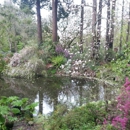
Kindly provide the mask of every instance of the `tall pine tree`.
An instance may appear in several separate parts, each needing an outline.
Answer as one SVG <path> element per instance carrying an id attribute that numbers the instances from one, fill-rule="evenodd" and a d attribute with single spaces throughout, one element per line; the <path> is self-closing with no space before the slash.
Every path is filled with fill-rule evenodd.
<path id="1" fill-rule="evenodd" d="M 48 5 L 49 1 L 50 0 L 20 0 L 20 3 L 17 2 L 19 1 L 17 0 L 13 0 L 13 2 L 18 4 L 22 10 L 23 10 L 27 13 L 32 13 L 33 14 L 32 8 L 36 6 L 37 21 L 37 30 L 38 38 L 37 36 L 38 44 L 39 45 L 43 44 L 42 43 L 42 27 L 41 18 L 41 14 L 40 9 L 47 5 Z"/>

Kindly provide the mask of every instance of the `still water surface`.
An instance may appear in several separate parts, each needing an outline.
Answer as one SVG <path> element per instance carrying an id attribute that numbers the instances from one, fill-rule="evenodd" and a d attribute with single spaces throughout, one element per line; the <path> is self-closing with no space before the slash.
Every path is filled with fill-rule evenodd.
<path id="1" fill-rule="evenodd" d="M 64 104 L 68 105 L 69 108 L 73 107 L 83 105 L 83 104 L 91 101 L 106 100 L 110 100 L 114 98 L 116 94 L 116 90 L 114 86 L 108 86 L 102 83 L 99 83 L 96 81 L 85 79 L 81 79 L 66 77 L 49 77 L 47 78 L 41 78 L 30 81 L 31 80 L 20 79 L 6 78 L 0 79 L 0 96 L 18 96 L 21 98 L 25 97 L 30 99 L 31 102 L 39 102 L 39 106 L 36 107 L 37 114 L 39 112 L 40 112 L 44 114 L 48 114 L 52 112 L 57 104 Z"/>

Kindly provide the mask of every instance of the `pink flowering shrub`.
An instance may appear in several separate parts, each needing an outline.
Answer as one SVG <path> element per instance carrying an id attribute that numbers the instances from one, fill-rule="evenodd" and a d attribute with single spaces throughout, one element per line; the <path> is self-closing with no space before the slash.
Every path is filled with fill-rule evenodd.
<path id="1" fill-rule="evenodd" d="M 124 117 L 122 118 L 119 116 L 115 116 L 117 117 L 114 117 L 112 121 L 112 125 L 116 128 L 120 130 L 125 130 L 126 129 L 126 125 L 128 121 L 128 118 Z"/>
<path id="2" fill-rule="evenodd" d="M 130 81 L 128 79 L 127 77 L 123 88 L 122 89 L 121 94 L 118 96 L 117 101 L 118 102 L 117 105 L 117 116 L 115 116 L 112 120 L 112 125 L 119 130 L 123 130 L 130 129 L 129 123 L 130 119 Z"/>

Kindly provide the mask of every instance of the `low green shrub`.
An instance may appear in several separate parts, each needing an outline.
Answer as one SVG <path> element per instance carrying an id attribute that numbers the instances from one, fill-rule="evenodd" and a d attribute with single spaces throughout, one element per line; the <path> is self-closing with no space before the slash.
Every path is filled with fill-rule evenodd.
<path id="1" fill-rule="evenodd" d="M 125 59 L 121 60 L 123 59 L 119 59 L 117 60 L 115 61 L 117 62 L 113 62 L 112 65 L 112 71 L 115 72 L 116 72 L 116 74 L 124 79 L 127 75 L 128 78 L 130 74 L 130 66 L 129 61 L 130 59 Z"/>
<path id="2" fill-rule="evenodd" d="M 115 59 L 111 64 L 112 64 L 112 71 L 115 72 L 116 72 L 117 76 L 120 76 L 122 80 L 123 79 L 126 77 L 126 76 L 130 78 L 130 54 L 129 56 L 130 52 L 130 42 L 126 43 L 128 44 L 123 48 L 123 51 L 118 54 L 117 55 Z"/>
<path id="3" fill-rule="evenodd" d="M 75 108 L 69 111 L 65 105 L 61 106 L 61 105 L 57 107 L 57 108 L 50 117 L 49 117 L 45 120 L 44 129 L 47 130 L 80 130 L 99 130 L 101 129 L 101 125 L 104 119 L 107 115 L 107 112 L 105 110 L 105 103 L 103 102 L 92 102 L 83 106 Z"/>
<path id="4" fill-rule="evenodd" d="M 63 64 L 66 62 L 66 58 L 64 56 L 60 55 L 56 56 L 55 56 L 51 58 L 51 62 L 54 63 L 52 64 L 58 68 Z"/>
<path id="5" fill-rule="evenodd" d="M 13 124 L 13 122 L 17 121 L 23 118 L 28 121 L 29 117 L 31 121 L 32 115 L 31 117 L 32 113 L 33 115 L 34 109 L 37 105 L 37 103 L 29 103 L 27 98 L 25 98 L 19 99 L 21 98 L 14 96 L 10 96 L 12 97 L 2 97 L 0 100 L 0 130 L 7 130 L 8 128 L 8 125 L 9 125 L 9 127 L 13 127 Z M 28 115 L 25 113 L 30 113 L 30 116 L 26 116 Z M 9 124 L 12 124 L 12 125 L 10 125 Z"/>

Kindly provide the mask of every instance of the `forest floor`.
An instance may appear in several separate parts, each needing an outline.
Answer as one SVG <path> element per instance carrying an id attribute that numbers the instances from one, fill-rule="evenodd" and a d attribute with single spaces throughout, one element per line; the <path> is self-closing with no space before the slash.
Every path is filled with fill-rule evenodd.
<path id="1" fill-rule="evenodd" d="M 22 121 L 15 123 L 12 130 L 45 130 L 43 129 L 41 124 L 34 124 L 30 125 L 26 122 L 25 121 Z"/>

